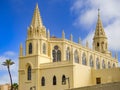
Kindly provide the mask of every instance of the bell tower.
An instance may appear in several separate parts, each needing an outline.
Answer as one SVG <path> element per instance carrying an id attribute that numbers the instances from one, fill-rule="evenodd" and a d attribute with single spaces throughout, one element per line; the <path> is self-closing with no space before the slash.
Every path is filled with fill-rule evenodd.
<path id="1" fill-rule="evenodd" d="M 34 38 L 37 39 L 42 38 L 46 38 L 46 30 L 44 26 L 43 25 L 42 21 L 39 10 L 38 5 L 39 4 L 36 4 L 36 8 L 35 8 L 32 20 L 30 27 L 28 29 L 28 39 Z"/>
<path id="2" fill-rule="evenodd" d="M 35 9 L 34 12 L 33 16 L 32 21 L 28 29 L 27 38 L 25 44 L 26 42 L 25 51 L 25 55 L 23 54 L 24 50 L 21 43 L 20 47 L 19 64 L 19 90 L 24 90 L 22 89 L 28 90 L 32 90 L 36 89 L 37 90 L 41 90 L 40 87 L 40 79 L 41 75 L 40 70 L 40 64 L 46 63 L 50 62 L 50 57 L 48 55 L 48 39 L 46 35 L 46 29 L 43 24 L 42 21 L 40 14 L 39 7 L 38 9 L 38 4 L 37 4 Z M 33 88 L 35 89 L 32 89 Z"/>
<path id="3" fill-rule="evenodd" d="M 93 43 L 94 50 L 98 51 L 102 53 L 107 53 L 108 51 L 108 43 L 106 35 L 103 27 L 102 22 L 100 18 L 100 9 L 98 9 L 98 18 L 95 32 L 94 34 Z"/>
<path id="4" fill-rule="evenodd" d="M 35 8 L 31 24 L 28 28 L 28 31 L 26 43 L 26 56 L 29 55 L 36 55 L 43 54 L 47 55 L 47 51 L 46 51 L 43 52 L 43 48 L 45 48 L 45 50 L 48 50 L 46 49 L 47 47 L 47 40 L 46 33 L 46 29 L 42 22 L 42 17 L 41 19 L 40 12 L 38 6 L 38 4 L 36 4 L 36 8 Z"/>

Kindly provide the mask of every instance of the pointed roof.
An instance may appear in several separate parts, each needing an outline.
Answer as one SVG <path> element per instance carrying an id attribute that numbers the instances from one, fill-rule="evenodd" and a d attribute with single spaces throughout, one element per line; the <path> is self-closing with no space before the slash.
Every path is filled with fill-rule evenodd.
<path id="1" fill-rule="evenodd" d="M 100 9 L 98 9 L 98 18 L 96 28 L 94 38 L 99 37 L 103 37 L 107 38 L 105 34 L 104 28 L 103 27 L 102 22 L 100 18 Z"/>
<path id="2" fill-rule="evenodd" d="M 43 27 L 42 20 L 40 14 L 39 7 L 38 6 L 38 2 L 36 5 L 36 8 L 35 8 L 32 20 L 31 25 L 33 28 L 42 27 Z"/>

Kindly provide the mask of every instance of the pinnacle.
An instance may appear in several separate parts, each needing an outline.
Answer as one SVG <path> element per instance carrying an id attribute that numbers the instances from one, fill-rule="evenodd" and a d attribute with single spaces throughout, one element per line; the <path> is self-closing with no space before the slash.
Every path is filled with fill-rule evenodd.
<path id="1" fill-rule="evenodd" d="M 38 3 L 36 3 L 36 10 L 38 7 Z"/>
<path id="2" fill-rule="evenodd" d="M 94 39 L 96 37 L 106 37 L 103 26 L 102 27 L 102 22 L 100 18 L 100 9 L 98 9 L 98 18 L 96 28 Z"/>
<path id="3" fill-rule="evenodd" d="M 42 20 L 40 14 L 39 7 L 38 6 L 38 2 L 36 5 L 36 8 L 35 8 L 32 20 L 31 25 L 33 26 L 33 30 L 34 29 L 38 27 L 43 27 Z"/>

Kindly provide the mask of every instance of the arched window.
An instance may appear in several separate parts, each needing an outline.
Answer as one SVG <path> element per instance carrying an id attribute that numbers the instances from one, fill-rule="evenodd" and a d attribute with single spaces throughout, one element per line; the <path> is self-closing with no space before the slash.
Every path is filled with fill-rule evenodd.
<path id="1" fill-rule="evenodd" d="M 82 58 L 82 63 L 83 65 L 87 65 L 86 57 L 85 53 L 83 53 Z"/>
<path id="2" fill-rule="evenodd" d="M 53 62 L 56 62 L 61 61 L 61 51 L 60 51 L 58 46 L 55 46 L 53 51 L 52 52 L 53 58 Z"/>
<path id="3" fill-rule="evenodd" d="M 99 58 L 97 58 L 96 61 L 96 69 L 100 69 L 100 65 Z"/>
<path id="4" fill-rule="evenodd" d="M 29 54 L 32 54 L 32 43 L 29 43 Z"/>
<path id="5" fill-rule="evenodd" d="M 116 67 L 114 62 L 113 64 L 113 68 Z"/>
<path id="6" fill-rule="evenodd" d="M 46 45 L 47 44 L 43 43 L 43 54 L 46 54 Z"/>
<path id="7" fill-rule="evenodd" d="M 41 86 L 45 86 L 45 78 L 43 76 L 41 79 Z"/>
<path id="8" fill-rule="evenodd" d="M 104 42 L 102 42 L 101 44 L 101 48 L 104 52 Z"/>
<path id="9" fill-rule="evenodd" d="M 69 61 L 70 59 L 70 51 L 69 46 L 66 51 L 66 60 Z"/>
<path id="10" fill-rule="evenodd" d="M 79 59 L 78 52 L 76 49 L 74 52 L 74 57 L 75 63 L 79 63 Z"/>
<path id="11" fill-rule="evenodd" d="M 99 42 L 97 42 L 97 47 L 99 47 Z"/>
<path id="12" fill-rule="evenodd" d="M 53 85 L 56 85 L 57 83 L 56 76 L 54 76 L 53 79 Z"/>
<path id="13" fill-rule="evenodd" d="M 94 67 L 94 65 L 92 56 L 91 54 L 89 62 L 90 66 L 90 67 Z"/>
<path id="14" fill-rule="evenodd" d="M 102 64 L 102 68 L 105 69 L 106 67 L 105 65 L 105 61 L 103 59 Z"/>
<path id="15" fill-rule="evenodd" d="M 27 75 L 28 80 L 31 80 L 31 66 L 28 66 L 28 69 L 27 72 L 28 70 Z"/>
<path id="16" fill-rule="evenodd" d="M 59 49 L 57 52 L 57 61 L 61 61 L 61 51 Z"/>
<path id="17" fill-rule="evenodd" d="M 108 64 L 108 68 L 111 68 L 111 65 L 109 61 Z"/>
<path id="18" fill-rule="evenodd" d="M 62 85 L 65 85 L 66 83 L 66 78 L 64 74 L 62 77 Z"/>

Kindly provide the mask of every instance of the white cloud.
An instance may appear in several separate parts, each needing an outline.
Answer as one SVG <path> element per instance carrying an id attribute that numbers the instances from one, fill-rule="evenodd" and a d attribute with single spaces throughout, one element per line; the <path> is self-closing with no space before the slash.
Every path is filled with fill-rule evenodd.
<path id="1" fill-rule="evenodd" d="M 15 56 L 16 54 L 17 53 L 10 51 L 8 51 L 3 54 L 6 56 Z"/>
<path id="2" fill-rule="evenodd" d="M 95 28 L 97 19 L 97 9 L 100 8 L 100 12 L 102 21 L 103 23 L 104 29 L 108 38 L 109 48 L 109 49 L 113 50 L 120 51 L 120 40 L 119 42 L 120 34 L 119 36 L 120 30 L 120 7 L 119 9 L 120 0 L 85 0 L 87 1 L 81 0 L 75 0 L 71 8 L 71 11 L 77 16 L 75 22 L 74 20 L 74 25 L 81 28 L 81 26 L 85 26 L 83 27 L 87 29 L 87 30 L 91 30 L 92 28 L 92 31 L 85 37 L 87 38 L 84 38 L 83 42 L 85 43 L 87 39 L 91 48 L 91 46 Z M 94 26 L 94 30 L 93 28 Z"/>
<path id="3" fill-rule="evenodd" d="M 10 83 L 9 75 L 8 74 L 7 67 L 3 66 L 2 64 L 6 59 L 10 59 L 14 62 L 16 63 L 10 67 L 11 69 L 10 68 L 13 79 L 13 82 L 18 82 L 18 61 L 17 56 L 18 58 L 17 54 L 14 53 L 16 52 L 8 51 L 6 52 L 1 56 L 0 57 L 0 84 Z"/>

